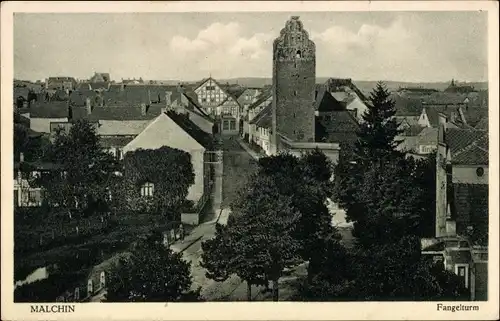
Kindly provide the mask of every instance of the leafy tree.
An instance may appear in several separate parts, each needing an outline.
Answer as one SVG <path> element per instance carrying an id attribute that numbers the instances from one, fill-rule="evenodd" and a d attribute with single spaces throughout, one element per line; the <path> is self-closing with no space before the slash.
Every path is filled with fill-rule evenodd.
<path id="1" fill-rule="evenodd" d="M 443 269 L 442 265 L 436 264 L 422 258 L 419 238 L 412 236 L 405 236 L 397 242 L 380 246 L 375 246 L 369 250 L 360 248 L 347 254 L 337 247 L 330 248 L 327 253 L 330 260 L 325 262 L 322 272 L 317 274 L 312 283 L 304 285 L 301 289 L 301 298 L 306 300 L 363 301 L 416 301 L 439 300 L 462 300 L 467 299 L 468 295 L 466 290 L 456 275 Z"/>
<path id="2" fill-rule="evenodd" d="M 208 270 L 208 277 L 224 279 L 235 273 L 248 283 L 248 297 L 251 298 L 251 284 L 267 284 L 267 279 L 273 283 L 273 300 L 277 301 L 279 297 L 279 291 L 278 282 L 285 267 L 289 267 L 297 260 L 300 243 L 293 235 L 299 216 L 297 210 L 293 207 L 291 197 L 280 193 L 279 186 L 271 177 L 255 175 L 247 191 L 241 193 L 226 228 L 220 228 L 214 240 L 204 242 L 203 264 Z"/>
<path id="3" fill-rule="evenodd" d="M 331 193 L 332 185 L 331 179 L 332 175 L 332 165 L 330 161 L 320 150 L 316 149 L 303 155 L 299 158 L 289 154 L 285 154 L 259 159 L 260 165 L 259 175 L 271 177 L 279 187 L 281 194 L 291 198 L 293 207 L 299 212 L 300 218 L 294 231 L 294 237 L 301 243 L 301 256 L 303 260 L 310 262 L 314 260 L 316 255 L 323 255 L 316 250 L 319 243 L 338 236 L 331 223 L 331 216 L 326 205 L 327 199 Z M 310 264 L 308 268 L 312 268 L 315 264 Z"/>
<path id="4" fill-rule="evenodd" d="M 153 234 L 144 240 L 141 240 L 133 250 L 130 257 L 122 259 L 109 273 L 106 300 L 108 302 L 168 302 L 191 301 L 196 300 L 199 292 L 190 290 L 192 284 L 189 264 L 183 260 L 181 253 L 175 253 L 167 247 L 162 244 L 161 235 L 157 234 Z"/>
<path id="5" fill-rule="evenodd" d="M 57 165 L 50 175 L 43 176 L 39 184 L 44 186 L 48 194 L 48 198 L 57 203 L 72 207 L 79 205 L 89 205 L 98 200 L 103 200 L 107 199 L 110 187 L 109 183 L 116 170 L 116 164 L 111 155 L 103 150 L 99 143 L 99 138 L 96 133 L 94 126 L 86 120 L 78 120 L 72 124 L 68 134 L 63 131 L 57 131 L 51 150 L 50 160 Z"/>
<path id="6" fill-rule="evenodd" d="M 180 150 L 165 146 L 155 150 L 145 150 L 141 149 L 131 152 L 126 153 L 124 159 L 124 180 L 123 187 L 124 205 L 133 210 L 144 210 L 159 213 L 164 213 L 172 219 L 178 219 L 175 214 L 184 203 L 188 194 L 189 187 L 194 183 L 194 174 L 190 154 Z M 149 198 L 140 196 L 140 187 L 146 183 L 152 183 L 154 187 L 153 197 Z"/>

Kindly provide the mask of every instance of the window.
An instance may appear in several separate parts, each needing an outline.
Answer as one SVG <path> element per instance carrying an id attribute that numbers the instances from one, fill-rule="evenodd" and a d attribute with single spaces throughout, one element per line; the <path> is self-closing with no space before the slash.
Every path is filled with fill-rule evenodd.
<path id="1" fill-rule="evenodd" d="M 229 114 L 230 112 L 230 107 L 224 106 L 223 109 L 223 114 Z"/>
<path id="2" fill-rule="evenodd" d="M 299 49 L 296 53 L 296 58 L 300 59 L 301 57 L 302 59 L 302 55 L 300 50 Z"/>
<path id="3" fill-rule="evenodd" d="M 39 190 L 35 190 L 33 191 L 29 191 L 28 198 L 29 203 L 38 203 L 40 200 L 40 192 Z"/>
<path id="4" fill-rule="evenodd" d="M 233 115 L 237 115 L 237 107 L 232 107 L 231 110 L 231 114 Z"/>
<path id="5" fill-rule="evenodd" d="M 122 152 L 120 148 L 116 148 L 116 158 L 117 160 L 121 160 L 122 158 Z"/>
<path id="6" fill-rule="evenodd" d="M 208 102 L 207 101 L 207 99 L 205 98 L 203 98 L 201 99 L 202 103 Z"/>
<path id="7" fill-rule="evenodd" d="M 294 90 L 294 96 L 297 96 L 297 92 L 298 91 Z"/>
<path id="8" fill-rule="evenodd" d="M 468 264 L 455 264 L 455 274 L 457 274 L 463 281 L 466 288 L 468 288 L 469 276 L 469 268 Z"/>
<path id="9" fill-rule="evenodd" d="M 206 90 L 208 91 L 212 91 L 215 90 L 215 86 L 206 86 Z"/>
<path id="10" fill-rule="evenodd" d="M 236 121 L 232 120 L 229 121 L 230 129 L 231 130 L 236 130 Z"/>
<path id="11" fill-rule="evenodd" d="M 223 130 L 229 130 L 229 122 L 228 120 L 224 120 L 223 123 Z"/>
<path id="12" fill-rule="evenodd" d="M 152 197 L 154 192 L 154 184 L 149 182 L 144 184 L 143 184 L 141 188 L 141 196 L 146 197 Z"/>
<path id="13" fill-rule="evenodd" d="M 476 169 L 476 173 L 478 177 L 482 177 L 484 174 L 484 169 L 481 167 L 480 167 Z"/>

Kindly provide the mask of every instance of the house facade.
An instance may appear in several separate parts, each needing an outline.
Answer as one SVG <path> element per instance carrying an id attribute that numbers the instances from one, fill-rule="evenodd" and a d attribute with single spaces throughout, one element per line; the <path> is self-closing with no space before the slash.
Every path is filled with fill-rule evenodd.
<path id="1" fill-rule="evenodd" d="M 189 189 L 187 199 L 195 202 L 195 204 L 202 198 L 207 189 L 209 182 L 208 178 L 210 174 L 210 170 L 205 161 L 208 156 L 206 152 L 211 150 L 210 143 L 211 139 L 207 134 L 200 130 L 194 133 L 196 125 L 192 124 L 189 120 L 182 115 L 178 115 L 172 112 L 162 113 L 158 116 L 136 137 L 123 147 L 123 154 L 140 149 L 157 149 L 166 146 L 184 151 L 191 155 L 191 161 L 195 176 L 195 182 Z M 193 126 L 188 130 L 187 125 Z"/>
<path id="2" fill-rule="evenodd" d="M 487 132 L 470 129 L 448 127 L 448 121 L 445 115 L 441 114 L 438 136 L 438 146 L 436 164 L 436 204 L 435 237 L 422 240 L 422 253 L 443 262 L 445 268 L 457 274 L 463 280 L 463 284 L 470 290 L 470 299 L 475 300 L 487 300 L 488 278 L 488 227 L 489 217 L 488 194 L 488 137 Z"/>
<path id="3" fill-rule="evenodd" d="M 197 100 L 205 114 L 209 115 L 216 120 L 216 124 L 218 125 L 218 132 L 222 134 L 237 134 L 240 132 L 241 106 L 237 98 L 229 93 L 214 79 L 210 77 L 210 78 L 201 81 L 194 90 Z"/>

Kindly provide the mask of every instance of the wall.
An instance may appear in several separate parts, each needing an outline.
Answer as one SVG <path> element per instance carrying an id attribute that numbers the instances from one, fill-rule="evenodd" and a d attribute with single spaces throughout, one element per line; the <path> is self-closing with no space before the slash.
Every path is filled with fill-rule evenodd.
<path id="1" fill-rule="evenodd" d="M 488 173 L 489 173 L 487 165 L 462 166 L 457 165 L 453 165 L 452 174 L 452 182 L 455 183 L 483 184 L 488 184 Z M 477 168 L 481 167 L 484 169 L 484 173 L 482 177 L 479 177 L 476 173 Z"/>
<path id="2" fill-rule="evenodd" d="M 204 150 L 191 150 L 189 152 L 191 156 L 191 161 L 193 169 L 195 176 L 195 180 L 193 185 L 189 189 L 187 199 L 192 200 L 196 203 L 203 195 L 204 189 Z"/>
<path id="3" fill-rule="evenodd" d="M 221 103 L 227 98 L 227 94 L 221 89 L 213 79 L 209 79 L 203 84 L 198 88 L 194 90 L 198 98 L 199 103 L 204 107 L 212 107 L 212 108 L 217 106 Z M 213 91 L 208 89 L 213 88 Z"/>
<path id="4" fill-rule="evenodd" d="M 50 123 L 53 122 L 67 122 L 68 120 L 66 117 L 64 118 L 30 118 L 30 128 L 35 131 L 43 133 L 50 133 Z"/>

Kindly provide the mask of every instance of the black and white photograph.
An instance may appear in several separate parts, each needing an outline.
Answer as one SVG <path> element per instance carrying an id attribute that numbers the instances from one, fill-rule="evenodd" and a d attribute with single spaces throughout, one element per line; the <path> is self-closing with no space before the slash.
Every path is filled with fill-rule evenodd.
<path id="1" fill-rule="evenodd" d="M 200 10 L 194 2 L 180 2 L 177 10 L 161 9 L 122 12 L 117 2 L 101 13 L 98 3 L 89 3 L 87 12 L 71 10 L 12 10 L 11 73 L 4 74 L 5 51 L 2 43 L 2 128 L 9 121 L 8 130 L 2 129 L 2 204 L 2 246 L 2 283 L 9 283 L 9 320 L 15 320 L 15 306 L 20 303 L 29 320 L 76 317 L 75 310 L 124 303 L 160 303 L 159 311 L 146 311 L 161 316 L 177 303 L 190 303 L 188 310 L 200 310 L 212 303 L 359 303 L 355 309 L 361 311 L 365 303 L 424 303 L 441 318 L 498 319 L 498 211 L 490 200 L 498 196 L 498 63 L 492 69 L 492 55 L 498 61 L 498 48 L 492 49 L 490 35 L 498 35 L 498 3 L 478 1 L 474 10 L 454 10 L 452 5 L 441 4 L 440 10 L 403 10 L 372 10 L 314 9 L 314 3 L 289 2 L 290 7 L 274 2 L 276 10 L 261 10 L 270 3 L 232 3 L 232 10 L 217 11 L 225 2 L 206 2 Z M 258 306 L 234 317 L 257 319 Z M 485 304 L 494 302 L 497 313 L 486 314 Z"/>

